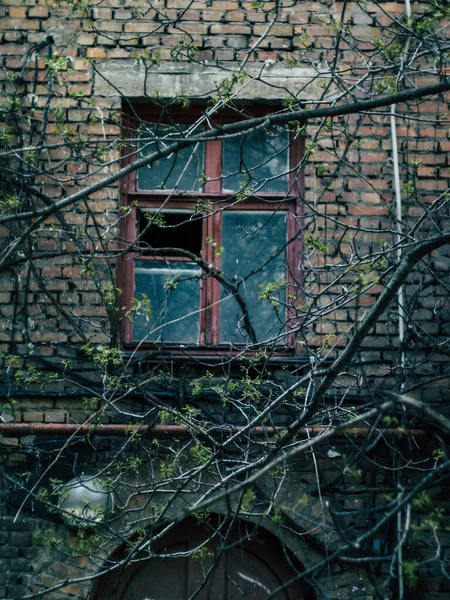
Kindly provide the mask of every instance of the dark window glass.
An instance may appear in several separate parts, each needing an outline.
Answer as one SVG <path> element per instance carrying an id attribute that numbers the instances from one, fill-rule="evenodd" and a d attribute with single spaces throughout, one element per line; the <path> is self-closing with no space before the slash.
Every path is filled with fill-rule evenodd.
<path id="1" fill-rule="evenodd" d="M 222 190 L 227 193 L 233 193 L 244 187 L 251 187 L 255 192 L 274 193 L 286 193 L 288 189 L 289 151 L 289 131 L 282 128 L 268 130 L 262 130 L 240 137 L 235 137 L 224 139 L 222 145 L 222 173 L 223 177 Z"/>
<path id="2" fill-rule="evenodd" d="M 221 260 L 221 269 L 225 275 L 237 282 L 241 282 L 240 292 L 246 304 L 251 322 L 259 342 L 267 341 L 285 330 L 286 263 L 287 217 L 286 212 L 256 211 L 224 211 L 222 219 L 222 244 L 224 248 Z M 229 342 L 238 343 L 249 342 L 248 334 L 245 330 L 242 311 L 236 300 L 227 290 L 223 289 L 220 307 L 220 342 Z M 274 290 L 269 299 L 261 299 L 260 295 L 268 284 L 275 284 Z"/>
<path id="3" fill-rule="evenodd" d="M 200 281 L 201 270 L 197 265 L 182 261 L 147 260 L 135 262 L 135 298 L 140 301 L 144 295 L 150 300 L 151 314 L 145 314 L 142 310 L 136 313 L 133 326 L 133 340 L 191 343 L 198 343 L 199 337 Z"/>
<path id="4" fill-rule="evenodd" d="M 201 191 L 204 171 L 204 143 L 181 148 L 178 152 L 161 159 L 152 165 L 140 168 L 137 174 L 137 186 L 139 190 L 147 190 L 172 189 L 192 191 Z M 148 155 L 159 149 L 163 149 L 186 135 L 189 126 L 171 126 L 164 124 L 149 124 L 140 130 L 140 152 L 142 156 Z M 195 133 L 199 132 L 198 128 Z"/>
<path id="5" fill-rule="evenodd" d="M 202 247 L 202 230 L 203 220 L 200 218 L 193 218 L 193 211 L 183 211 L 169 210 L 167 211 L 141 211 L 139 214 L 139 231 L 141 244 L 147 244 L 153 248 L 179 248 L 195 254 L 200 255 Z"/>

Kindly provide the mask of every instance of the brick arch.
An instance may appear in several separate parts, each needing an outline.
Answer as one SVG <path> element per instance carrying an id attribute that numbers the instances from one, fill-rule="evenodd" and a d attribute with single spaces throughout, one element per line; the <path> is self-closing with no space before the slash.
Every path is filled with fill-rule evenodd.
<path id="1" fill-rule="evenodd" d="M 161 538 L 151 549 L 154 554 L 173 554 L 168 558 L 146 558 L 99 578 L 92 593 L 92 600 L 186 600 L 191 597 L 200 600 L 237 600 L 243 598 L 263 600 L 275 591 L 280 590 L 270 598 L 276 600 L 316 600 L 316 593 L 307 583 L 297 577 L 304 569 L 297 559 L 289 552 L 273 534 L 255 524 L 239 520 L 232 524 L 212 518 L 206 523 L 199 523 L 190 517 Z M 115 558 L 122 556 L 126 549 L 121 549 Z"/>

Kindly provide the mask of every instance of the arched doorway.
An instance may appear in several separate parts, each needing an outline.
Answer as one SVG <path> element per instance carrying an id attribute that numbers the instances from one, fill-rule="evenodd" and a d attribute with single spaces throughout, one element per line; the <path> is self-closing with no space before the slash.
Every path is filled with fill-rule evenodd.
<path id="1" fill-rule="evenodd" d="M 193 519 L 189 519 L 175 528 L 152 548 L 153 552 L 163 555 L 131 564 L 119 573 L 115 571 L 99 579 L 93 596 L 95 600 L 217 600 L 264 600 L 269 597 L 274 600 L 315 600 L 316 596 L 311 588 L 303 581 L 296 580 L 296 576 L 302 569 L 294 557 L 287 552 L 276 537 L 251 523 L 237 522 L 231 526 L 229 522 L 224 522 L 214 527 L 210 524 L 199 524 Z"/>

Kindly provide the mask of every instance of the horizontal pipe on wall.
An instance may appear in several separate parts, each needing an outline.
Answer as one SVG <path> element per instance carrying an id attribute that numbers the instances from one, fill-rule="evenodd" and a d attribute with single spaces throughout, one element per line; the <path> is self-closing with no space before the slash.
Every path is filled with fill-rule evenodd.
<path id="1" fill-rule="evenodd" d="M 184 425 L 159 425 L 155 426 L 132 424 L 85 424 L 81 425 L 66 423 L 0 423 L 0 435 L 15 437 L 31 435 L 54 435 L 67 436 L 78 435 L 101 436 L 130 436 L 134 433 L 145 436 L 158 438 L 171 437 L 192 437 L 192 429 Z M 427 437 L 427 431 L 422 429 L 380 429 L 379 432 L 386 436 L 401 438 L 407 433 L 415 438 L 422 438 Z M 335 437 L 341 438 L 348 437 L 352 439 L 364 439 L 374 429 L 368 428 L 350 428 L 348 432 L 344 430 L 336 432 Z M 211 436 L 230 435 L 246 428 L 242 426 L 226 426 L 222 427 L 216 426 L 205 430 L 205 434 Z M 286 427 L 268 427 L 256 426 L 249 429 L 248 434 L 272 437 L 281 433 Z M 329 428 L 317 427 L 310 427 L 302 430 L 297 435 L 303 438 L 318 436 Z"/>

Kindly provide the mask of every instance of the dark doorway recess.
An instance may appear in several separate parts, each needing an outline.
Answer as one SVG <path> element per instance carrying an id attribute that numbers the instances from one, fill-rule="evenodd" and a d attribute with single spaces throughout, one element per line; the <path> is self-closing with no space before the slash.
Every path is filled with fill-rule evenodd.
<path id="1" fill-rule="evenodd" d="M 307 583 L 295 578 L 303 570 L 302 565 L 282 545 L 276 537 L 251 523 L 237 522 L 231 527 L 229 522 L 201 524 L 189 518 L 154 545 L 151 551 L 166 556 L 147 559 L 130 565 L 124 569 L 114 571 L 98 580 L 93 596 L 94 600 L 239 600 L 264 600 L 269 597 L 274 600 L 316 600 L 316 595 Z"/>

